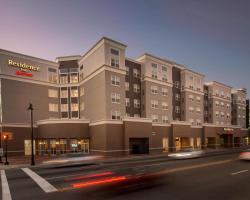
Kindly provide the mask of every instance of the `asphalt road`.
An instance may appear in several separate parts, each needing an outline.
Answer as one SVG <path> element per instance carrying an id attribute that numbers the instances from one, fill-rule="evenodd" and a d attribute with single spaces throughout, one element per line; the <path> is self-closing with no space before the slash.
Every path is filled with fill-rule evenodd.
<path id="1" fill-rule="evenodd" d="M 0 194 L 4 193 L 4 200 L 9 200 L 11 195 L 12 200 L 28 200 L 67 199 L 112 199 L 116 200 L 161 199 L 173 200 L 178 199 L 207 199 L 212 200 L 221 199 L 250 200 L 250 162 L 245 162 L 237 160 L 238 154 L 234 154 L 220 155 L 194 159 L 170 161 L 164 158 L 148 159 L 137 161 L 104 164 L 100 164 L 85 166 L 74 165 L 70 167 L 36 167 L 28 169 L 12 169 L 1 171 L 1 181 Z M 6 191 L 6 182 L 9 187 L 10 195 Z M 2 179 L 6 173 L 6 181 Z"/>

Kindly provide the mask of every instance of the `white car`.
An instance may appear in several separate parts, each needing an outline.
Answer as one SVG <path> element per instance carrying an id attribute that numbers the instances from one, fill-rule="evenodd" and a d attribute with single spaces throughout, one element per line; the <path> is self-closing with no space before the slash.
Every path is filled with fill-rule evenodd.
<path id="1" fill-rule="evenodd" d="M 175 159 L 183 159 L 194 158 L 201 157 L 204 153 L 204 151 L 202 150 L 184 150 L 174 153 L 170 153 L 168 156 Z"/>
<path id="2" fill-rule="evenodd" d="M 248 150 L 244 150 L 244 151 L 240 153 L 239 159 L 242 160 L 250 160 L 250 149 L 246 149 Z"/>

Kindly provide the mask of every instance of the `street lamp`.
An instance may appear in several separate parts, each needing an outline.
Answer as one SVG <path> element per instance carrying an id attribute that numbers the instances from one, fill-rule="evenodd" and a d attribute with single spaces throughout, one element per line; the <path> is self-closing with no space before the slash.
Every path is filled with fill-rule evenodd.
<path id="1" fill-rule="evenodd" d="M 8 135 L 4 135 L 3 138 L 5 141 L 5 161 L 4 165 L 9 165 L 8 158 L 7 159 L 8 155 L 7 151 L 8 153 L 7 142 L 9 138 Z"/>
<path id="2" fill-rule="evenodd" d="M 28 108 L 26 109 L 29 110 L 30 110 L 31 116 L 31 165 L 35 165 L 34 154 L 34 149 L 33 145 L 35 144 L 33 144 L 34 140 L 33 127 L 33 111 L 34 109 L 32 104 L 30 103 Z"/>

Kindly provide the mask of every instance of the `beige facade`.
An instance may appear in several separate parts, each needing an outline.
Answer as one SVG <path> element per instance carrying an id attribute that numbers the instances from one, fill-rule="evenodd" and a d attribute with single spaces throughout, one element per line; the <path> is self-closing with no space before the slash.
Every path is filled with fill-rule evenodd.
<path id="1" fill-rule="evenodd" d="M 182 106 L 182 120 L 185 121 L 192 123 L 190 124 L 196 126 L 200 126 L 203 124 L 204 108 L 204 102 L 203 104 L 204 98 L 203 85 L 204 75 L 202 74 L 197 73 L 187 69 L 185 69 L 181 71 L 181 76 Z"/>
<path id="2" fill-rule="evenodd" d="M 148 54 L 144 54 L 135 61 L 126 57 L 126 45 L 105 37 L 100 40 L 86 53 L 82 56 L 72 56 L 58 57 L 55 62 L 3 50 L 0 50 L 0 108 L 1 130 L 13 132 L 14 140 L 10 142 L 10 149 L 14 152 L 28 152 L 30 140 L 30 114 L 27 108 L 30 102 L 34 107 L 34 123 L 37 154 L 57 154 L 80 151 L 86 153 L 122 154 L 137 153 L 155 153 L 178 150 L 184 148 L 201 148 L 211 147 L 215 148 L 220 145 L 232 146 L 232 144 L 242 144 L 247 135 L 245 118 L 246 108 L 246 90 L 234 90 L 230 87 L 218 82 L 211 82 L 206 84 L 207 89 L 204 95 L 204 75 L 193 71 L 171 61 Z M 206 113 L 208 119 L 204 121 Z"/>
<path id="3" fill-rule="evenodd" d="M 237 125 L 238 125 L 241 127 L 246 128 L 246 90 L 244 89 L 236 89 L 232 90 L 232 107 L 233 113 L 232 120 L 232 124 Z"/>
<path id="4" fill-rule="evenodd" d="M 209 118 L 209 123 L 212 123 L 218 125 L 231 125 L 231 117 L 232 119 L 231 112 L 232 108 L 231 101 L 231 90 L 232 88 L 221 83 L 217 82 L 213 81 L 215 82 L 205 83 L 208 87 L 208 98 L 209 114 L 208 112 Z"/>

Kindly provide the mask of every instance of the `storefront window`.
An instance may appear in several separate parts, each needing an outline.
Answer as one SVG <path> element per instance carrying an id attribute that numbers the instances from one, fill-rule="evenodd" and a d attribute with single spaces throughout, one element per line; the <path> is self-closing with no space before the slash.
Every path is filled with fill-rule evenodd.
<path id="1" fill-rule="evenodd" d="M 47 140 L 39 140 L 38 143 L 38 154 L 40 155 L 44 155 L 48 154 L 48 144 Z"/>

